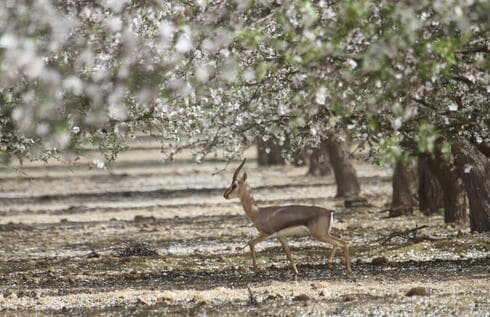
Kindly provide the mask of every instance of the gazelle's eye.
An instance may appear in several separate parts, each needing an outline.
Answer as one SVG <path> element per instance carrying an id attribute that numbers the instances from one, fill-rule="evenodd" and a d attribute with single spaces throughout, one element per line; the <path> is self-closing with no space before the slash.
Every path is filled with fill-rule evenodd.
<path id="1" fill-rule="evenodd" d="M 236 188 L 236 184 L 232 184 L 232 187 L 233 189 Z"/>

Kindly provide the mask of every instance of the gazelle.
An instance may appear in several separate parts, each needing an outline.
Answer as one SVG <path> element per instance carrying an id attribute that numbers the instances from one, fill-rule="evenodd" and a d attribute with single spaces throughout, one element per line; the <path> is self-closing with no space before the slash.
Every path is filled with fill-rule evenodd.
<path id="1" fill-rule="evenodd" d="M 334 236 L 330 233 L 333 222 L 333 211 L 314 206 L 295 205 L 258 207 L 251 192 L 251 188 L 247 182 L 247 175 L 244 171 L 240 177 L 239 174 L 246 160 L 245 158 L 240 165 L 235 171 L 233 177 L 230 187 L 225 190 L 224 195 L 224 199 L 236 198 L 240 198 L 244 210 L 247 216 L 253 223 L 259 232 L 259 236 L 248 243 L 251 253 L 253 268 L 257 270 L 255 245 L 270 238 L 277 238 L 281 244 L 293 271 L 297 275 L 298 271 L 292 257 L 287 241 L 287 236 L 302 234 L 308 234 L 314 239 L 331 244 L 333 248 L 328 259 L 328 268 L 332 268 L 334 256 L 338 247 L 342 247 L 344 251 L 344 261 L 347 271 L 351 274 L 351 262 L 349 252 L 349 243 Z"/>

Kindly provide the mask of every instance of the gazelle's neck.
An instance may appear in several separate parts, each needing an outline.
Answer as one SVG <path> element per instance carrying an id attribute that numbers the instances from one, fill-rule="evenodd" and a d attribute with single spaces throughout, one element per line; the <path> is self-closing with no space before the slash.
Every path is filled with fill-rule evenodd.
<path id="1" fill-rule="evenodd" d="M 240 199 L 245 212 L 249 218 L 253 221 L 257 217 L 259 210 L 259 209 L 256 203 L 252 194 L 251 189 L 247 182 L 245 183 L 241 186 L 240 191 Z"/>

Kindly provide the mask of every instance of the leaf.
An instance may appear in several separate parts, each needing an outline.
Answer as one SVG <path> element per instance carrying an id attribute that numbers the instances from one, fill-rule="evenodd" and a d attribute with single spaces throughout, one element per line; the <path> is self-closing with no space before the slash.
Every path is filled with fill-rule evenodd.
<path id="1" fill-rule="evenodd" d="M 446 59 L 446 61 L 449 65 L 453 65 L 457 62 L 456 60 L 455 51 L 459 48 L 460 42 L 458 39 L 454 38 L 444 38 L 438 40 L 434 42 L 432 46 L 434 51 L 440 55 L 442 57 Z"/>

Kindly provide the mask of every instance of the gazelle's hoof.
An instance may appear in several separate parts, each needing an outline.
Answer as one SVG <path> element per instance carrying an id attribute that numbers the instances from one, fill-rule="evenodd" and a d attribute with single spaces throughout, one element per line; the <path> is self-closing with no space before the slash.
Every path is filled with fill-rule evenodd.
<path id="1" fill-rule="evenodd" d="M 333 270 L 334 265 L 332 264 L 334 263 L 329 263 L 328 262 L 327 267 L 329 270 Z"/>

